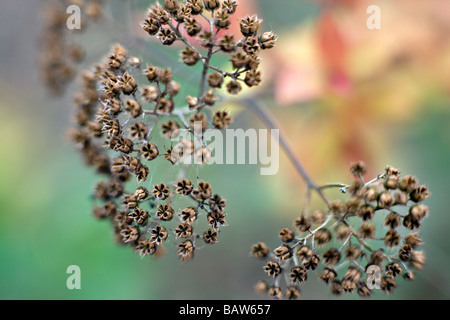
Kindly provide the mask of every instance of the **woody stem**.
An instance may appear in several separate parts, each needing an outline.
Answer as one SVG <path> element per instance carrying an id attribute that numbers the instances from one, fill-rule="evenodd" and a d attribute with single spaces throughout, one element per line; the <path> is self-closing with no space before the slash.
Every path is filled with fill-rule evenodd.
<path id="1" fill-rule="evenodd" d="M 330 207 L 330 203 L 320 187 L 311 179 L 293 150 L 290 144 L 284 135 L 276 121 L 273 116 L 268 110 L 263 103 L 251 97 L 243 100 L 242 99 L 242 103 L 252 110 L 264 123 L 269 129 L 274 129 L 278 131 L 271 133 L 278 136 L 280 146 L 288 157 L 294 166 L 296 170 L 300 175 L 307 185 L 307 187 L 315 191 L 322 199 L 328 207 Z"/>

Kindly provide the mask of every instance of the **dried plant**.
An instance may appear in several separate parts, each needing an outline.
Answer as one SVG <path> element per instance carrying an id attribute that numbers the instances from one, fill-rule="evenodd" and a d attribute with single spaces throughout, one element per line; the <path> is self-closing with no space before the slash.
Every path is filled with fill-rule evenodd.
<path id="1" fill-rule="evenodd" d="M 226 110 L 211 110 L 218 100 L 217 90 L 225 85 L 228 93 L 234 95 L 239 93 L 243 85 L 250 87 L 257 86 L 261 81 L 259 51 L 273 48 L 276 37 L 271 31 L 258 36 L 261 20 L 253 15 L 240 20 L 242 39 L 235 39 L 233 35 L 218 35 L 219 31 L 228 28 L 237 6 L 237 1 L 199 1 L 189 0 L 182 4 L 177 1 L 164 1 L 164 6 L 157 3 L 150 7 L 141 26 L 149 35 L 158 38 L 163 45 L 169 46 L 179 42 L 184 46 L 180 53 L 181 61 L 190 67 L 199 63 L 203 65 L 198 94 L 186 95 L 181 107 L 176 100 L 182 85 L 175 81 L 171 69 L 148 65 L 144 66 L 141 58 L 131 56 L 122 45 L 116 43 L 101 63 L 92 71 L 85 71 L 82 75 L 82 86 L 75 96 L 76 116 L 76 127 L 71 130 L 70 137 L 77 145 L 87 164 L 93 166 L 99 174 L 106 175 L 108 180 L 99 182 L 95 189 L 95 197 L 103 201 L 103 205 L 94 207 L 94 215 L 98 218 L 111 220 L 118 242 L 130 246 L 142 256 L 158 254 L 158 250 L 169 237 L 170 228 L 166 226 L 174 217 L 178 222 L 173 228 L 173 237 L 180 240 L 177 253 L 184 262 L 192 258 L 199 238 L 208 244 L 216 244 L 221 226 L 225 225 L 225 200 L 218 194 L 214 194 L 209 182 L 199 181 L 195 184 L 184 177 L 189 165 L 183 165 L 174 181 L 166 181 L 153 185 L 152 191 L 141 185 L 161 166 L 160 158 L 178 167 L 187 157 L 192 158 L 191 163 L 207 163 L 212 153 L 206 145 L 193 143 L 201 138 L 207 128 L 226 129 L 232 121 Z M 227 72 L 211 63 L 211 58 L 218 53 L 229 55 L 233 72 Z M 195 224 L 201 215 L 205 216 L 207 229 L 199 232 Z M 174 207 L 175 197 L 187 199 L 191 204 L 181 208 Z M 157 130 L 165 139 L 164 145 L 156 144 L 154 134 Z M 172 147 L 172 140 L 180 136 L 181 142 Z M 179 135 L 181 130 L 188 131 L 191 138 Z M 132 175 L 136 176 L 137 187 L 129 180 Z M 200 19 L 206 21 L 206 27 L 201 26 Z M 144 82 L 139 81 L 141 73 L 145 76 Z"/>
<path id="2" fill-rule="evenodd" d="M 115 43 L 102 61 L 92 69 L 81 72 L 81 85 L 74 97 L 75 122 L 70 131 L 70 138 L 76 145 L 86 164 L 93 167 L 102 180 L 96 184 L 94 192 L 96 203 L 93 212 L 94 216 L 111 222 L 117 242 L 130 247 L 141 256 L 162 254 L 168 238 L 175 238 L 177 254 L 183 262 L 192 258 L 200 240 L 208 244 L 216 243 L 222 226 L 226 225 L 225 201 L 219 194 L 213 193 L 211 184 L 196 177 L 196 182 L 186 176 L 191 164 L 179 165 L 188 157 L 194 163 L 206 164 L 212 155 L 207 146 L 191 142 L 201 140 L 206 129 L 224 130 L 233 122 L 228 111 L 213 109 L 221 99 L 219 89 L 224 87 L 229 96 L 237 95 L 244 87 L 258 86 L 262 81 L 259 52 L 275 47 L 277 37 L 272 31 L 260 32 L 262 21 L 256 15 L 232 19 L 238 5 L 235 0 L 165 0 L 162 4 L 156 3 L 149 8 L 140 27 L 164 46 L 179 46 L 180 61 L 189 67 L 201 65 L 197 92 L 182 96 L 184 81 L 177 82 L 170 66 L 157 66 L 141 57 L 132 56 L 127 45 Z M 351 184 L 316 185 L 303 168 L 284 135 L 279 132 L 280 145 L 307 185 L 303 211 L 291 228 L 283 228 L 279 233 L 282 244 L 272 251 L 261 241 L 250 249 L 254 257 L 265 261 L 264 270 L 273 281 L 260 280 L 254 288 L 272 298 L 300 298 L 300 285 L 313 273 L 330 286 L 333 294 L 356 292 L 363 297 L 368 297 L 372 292 L 364 278 L 370 266 L 381 267 L 380 287 L 386 293 L 392 292 L 400 275 L 409 280 L 415 279 L 412 269 L 421 269 L 425 260 L 423 252 L 417 249 L 423 243 L 417 231 L 429 209 L 421 203 L 430 195 L 427 188 L 418 184 L 417 179 L 411 176 L 401 176 L 399 170 L 388 166 L 383 173 L 368 182 L 364 181 L 365 169 L 363 162 L 354 164 L 350 170 L 354 179 Z M 74 4 L 84 5 L 89 20 L 98 20 L 102 15 L 102 0 L 83 1 L 68 0 L 50 11 L 44 42 L 44 58 L 41 64 L 46 85 L 54 92 L 62 92 L 77 70 L 73 63 L 83 58 L 82 48 L 65 43 L 65 5 Z M 239 102 L 256 113 L 269 129 L 281 128 L 262 103 L 252 96 Z M 152 185 L 154 173 L 166 170 L 167 165 L 177 167 L 177 175 Z M 231 63 L 229 71 L 214 65 L 212 57 L 219 54 L 226 55 Z M 331 201 L 325 191 L 336 187 L 348 198 Z M 237 20 L 242 37 L 238 39 L 225 31 Z M 311 198 L 315 191 L 324 204 L 312 211 Z M 188 132 L 188 137 L 180 135 L 183 131 Z M 176 137 L 179 143 L 171 145 Z"/>
<path id="3" fill-rule="evenodd" d="M 430 196 L 427 187 L 419 184 L 416 178 L 408 175 L 401 177 L 399 170 L 390 166 L 386 167 L 385 172 L 368 182 L 364 182 L 365 167 L 363 163 L 359 162 L 352 165 L 350 171 L 355 180 L 350 184 L 334 184 L 317 187 L 313 184 L 309 184 L 303 213 L 293 221 L 293 228 L 283 228 L 279 233 L 282 244 L 271 252 L 266 243 L 260 242 L 253 245 L 251 252 L 253 257 L 267 261 L 263 268 L 269 277 L 274 278 L 273 282 L 262 280 L 255 285 L 256 291 L 266 294 L 275 299 L 296 299 L 300 297 L 300 285 L 312 275 L 318 276 L 323 282 L 330 286 L 331 293 L 335 295 L 356 292 L 362 297 L 369 297 L 376 284 L 369 281 L 378 281 L 379 289 L 386 293 L 391 293 L 397 286 L 397 278 L 401 276 L 408 280 L 414 280 L 414 270 L 421 270 L 425 261 L 424 252 L 417 249 L 423 244 L 418 231 L 429 210 L 422 202 Z M 344 193 L 348 195 L 348 199 L 330 201 L 323 191 L 330 188 L 338 188 Z M 311 210 L 310 205 L 311 190 L 317 190 L 324 204 L 322 208 Z M 375 277 L 371 265 L 379 268 L 380 274 Z M 380 218 L 384 220 L 384 225 L 376 222 Z"/>

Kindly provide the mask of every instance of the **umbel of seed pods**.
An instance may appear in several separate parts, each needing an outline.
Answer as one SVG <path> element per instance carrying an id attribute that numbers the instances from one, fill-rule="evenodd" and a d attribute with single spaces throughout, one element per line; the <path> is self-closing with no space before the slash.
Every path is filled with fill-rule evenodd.
<path id="1" fill-rule="evenodd" d="M 225 202 L 219 194 L 214 194 L 209 182 L 199 181 L 195 184 L 184 177 L 184 169 L 180 170 L 179 176 L 170 182 L 162 182 L 147 188 L 145 183 L 154 170 L 158 170 L 159 158 L 176 166 L 187 157 L 195 158 L 194 163 L 207 163 L 211 155 L 210 150 L 204 145 L 196 146 L 192 140 L 184 138 L 176 146 L 172 146 L 172 140 L 180 135 L 180 129 L 185 129 L 194 134 L 198 134 L 197 125 L 201 126 L 201 135 L 209 126 L 218 130 L 227 128 L 232 121 L 227 111 L 215 111 L 211 119 L 206 115 L 217 100 L 215 90 L 221 87 L 225 78 L 230 78 L 227 87 L 232 94 L 239 93 L 242 82 L 250 86 L 258 85 L 260 81 L 258 50 L 272 47 L 275 37 L 272 33 L 257 37 L 257 32 L 261 21 L 255 17 L 247 17 L 241 21 L 241 28 L 246 36 L 237 43 L 232 36 L 218 37 L 216 31 L 228 28 L 217 20 L 228 19 L 236 9 L 237 1 L 188 1 L 183 4 L 176 1 L 165 1 L 163 6 L 157 4 L 150 8 L 143 26 L 146 31 L 157 36 L 166 46 L 179 40 L 187 46 L 181 53 L 183 63 L 194 65 L 200 60 L 204 66 L 201 79 L 199 96 L 185 96 L 186 106 L 176 107 L 175 98 L 180 92 L 181 84 L 174 80 L 171 70 L 149 65 L 143 68 L 141 58 L 130 56 L 127 50 L 119 44 L 114 45 L 104 61 L 96 66 L 93 72 L 83 72 L 81 87 L 75 97 L 75 127 L 70 132 L 70 137 L 78 147 L 86 164 L 94 167 L 105 178 L 96 185 L 94 195 L 101 204 L 95 206 L 93 212 L 96 218 L 110 220 L 118 243 L 130 246 L 142 256 L 161 254 L 163 246 L 171 236 L 177 240 L 177 253 L 184 262 L 192 258 L 199 240 L 209 244 L 216 243 L 221 227 L 226 225 Z M 228 73 L 210 64 L 210 57 L 219 51 L 233 54 L 232 61 L 237 59 L 242 61 L 233 73 Z M 189 31 L 189 36 L 197 36 L 202 40 L 213 30 L 208 44 L 202 43 L 207 49 L 206 55 L 201 55 L 184 35 L 189 29 L 189 22 L 199 28 L 198 32 Z M 204 31 L 196 19 L 204 16 L 203 10 L 211 12 L 210 29 Z M 167 145 L 162 146 L 152 142 L 152 135 L 156 130 L 169 141 Z M 174 197 L 189 199 L 193 203 L 190 207 L 174 208 Z M 208 229 L 198 232 L 196 222 L 205 215 Z M 244 44 L 250 38 L 256 40 L 252 54 Z M 138 83 L 137 72 L 145 74 L 145 84 Z M 136 177 L 137 186 L 133 187 L 132 176 Z M 223 38 L 228 38 L 227 46 Z"/>
<path id="2" fill-rule="evenodd" d="M 362 297 L 368 297 L 373 293 L 367 284 L 369 266 L 377 266 L 381 272 L 379 279 L 369 278 L 375 281 L 379 280 L 381 292 L 390 293 L 397 287 L 399 277 L 413 281 L 415 277 L 413 270 L 421 270 L 425 262 L 424 252 L 417 249 L 423 244 L 418 231 L 429 210 L 422 202 L 429 196 L 427 187 L 419 184 L 415 177 L 407 175 L 402 177 L 398 169 L 388 166 L 384 173 L 365 183 L 363 177 L 365 170 L 364 164 L 359 162 L 352 166 L 351 172 L 355 179 L 352 183 L 341 187 L 350 198 L 332 202 L 326 211 L 316 210 L 310 215 L 302 215 L 293 222 L 294 229 L 284 227 L 279 233 L 282 244 L 271 252 L 266 244 L 262 242 L 253 245 L 251 252 L 254 257 L 267 261 L 263 268 L 272 281 L 261 280 L 254 286 L 258 292 L 266 294 L 275 299 L 296 299 L 300 297 L 300 285 L 307 280 L 308 275 L 318 275 L 323 282 L 330 286 L 331 293 L 338 295 L 355 292 Z M 381 215 L 385 225 L 377 225 L 373 220 Z"/>

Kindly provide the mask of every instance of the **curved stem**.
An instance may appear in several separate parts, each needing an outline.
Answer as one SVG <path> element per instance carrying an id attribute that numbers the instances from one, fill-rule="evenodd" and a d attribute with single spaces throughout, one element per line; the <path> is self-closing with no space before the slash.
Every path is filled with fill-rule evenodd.
<path id="1" fill-rule="evenodd" d="M 242 100 L 242 103 L 251 109 L 264 123 L 269 129 L 274 129 L 278 130 L 278 136 L 280 145 L 296 169 L 309 188 L 310 188 L 317 192 L 318 194 L 326 204 L 330 208 L 330 203 L 320 187 L 312 180 L 306 171 L 293 150 L 290 144 L 280 129 L 280 127 L 274 118 L 263 104 L 252 97 Z"/>

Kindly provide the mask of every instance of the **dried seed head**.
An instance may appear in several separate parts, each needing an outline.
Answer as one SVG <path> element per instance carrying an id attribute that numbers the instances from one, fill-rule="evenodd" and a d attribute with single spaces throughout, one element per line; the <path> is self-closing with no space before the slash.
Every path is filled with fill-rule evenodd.
<path id="1" fill-rule="evenodd" d="M 305 282 L 307 279 L 307 269 L 301 266 L 297 266 L 291 269 L 290 278 L 293 283 L 298 284 Z"/>
<path id="2" fill-rule="evenodd" d="M 242 89 L 242 88 L 241 84 L 237 81 L 236 80 L 232 80 L 228 82 L 227 87 L 227 92 L 230 94 L 235 95 L 239 93 Z"/>
<path id="3" fill-rule="evenodd" d="M 308 230 L 311 226 L 311 223 L 309 218 L 305 216 L 302 215 L 294 221 L 294 225 L 298 230 L 300 232 L 304 232 Z"/>
<path id="4" fill-rule="evenodd" d="M 193 66 L 194 65 L 200 60 L 200 56 L 197 50 L 194 49 L 190 47 L 186 47 L 181 53 L 181 58 L 184 63 L 189 66 Z"/>
<path id="5" fill-rule="evenodd" d="M 248 16 L 242 19 L 241 18 L 240 27 L 241 33 L 245 36 L 252 36 L 256 34 L 262 22 L 261 18 L 260 20 L 256 15 L 252 16 Z"/>
<path id="6" fill-rule="evenodd" d="M 208 76 L 208 83 L 210 87 L 215 88 L 219 88 L 222 86 L 224 79 L 222 75 L 216 72 L 212 73 Z"/>
<path id="7" fill-rule="evenodd" d="M 279 234 L 279 235 L 282 241 L 287 243 L 292 241 L 294 239 L 295 235 L 293 231 L 287 228 L 282 228 Z"/>
<path id="8" fill-rule="evenodd" d="M 270 276 L 274 277 L 278 276 L 281 272 L 282 270 L 280 266 L 277 262 L 269 261 L 264 267 L 264 271 Z"/>
<path id="9" fill-rule="evenodd" d="M 314 238 L 317 242 L 318 245 L 323 245 L 328 243 L 331 239 L 331 234 L 328 230 L 324 229 L 319 229 L 315 234 Z"/>

